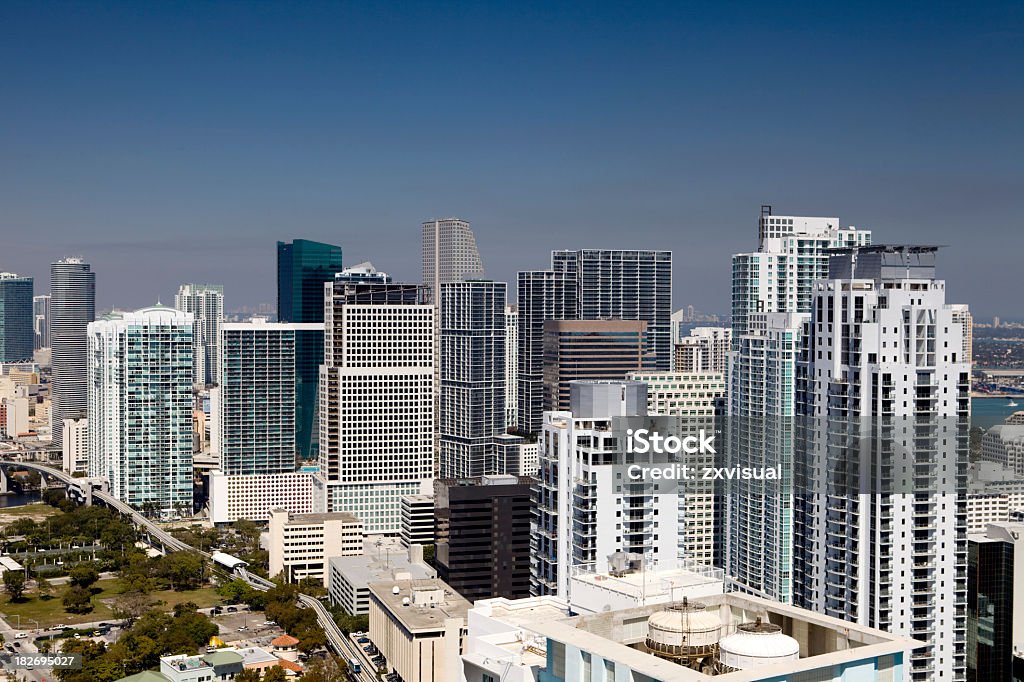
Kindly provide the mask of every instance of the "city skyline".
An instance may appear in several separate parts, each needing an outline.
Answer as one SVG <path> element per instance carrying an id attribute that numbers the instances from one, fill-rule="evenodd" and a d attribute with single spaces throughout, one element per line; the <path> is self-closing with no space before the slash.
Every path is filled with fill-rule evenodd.
<path id="1" fill-rule="evenodd" d="M 6 87 L 10 104 L 3 133 L 0 233 L 7 237 L 2 267 L 45 282 L 48 262 L 78 253 L 95 266 L 100 309 L 137 307 L 170 298 L 181 281 L 223 282 L 229 308 L 274 301 L 272 272 L 274 241 L 300 237 L 344 246 L 348 265 L 372 259 L 403 282 L 419 280 L 418 228 L 424 220 L 455 215 L 471 222 L 490 278 L 514 285 L 516 271 L 542 268 L 552 248 L 671 249 L 679 265 L 673 298 L 711 312 L 728 309 L 726 258 L 747 248 L 760 203 L 789 215 L 832 215 L 901 243 L 946 243 L 957 256 L 946 273 L 952 296 L 975 303 L 977 317 L 1012 316 L 1024 178 L 1013 153 L 1023 134 L 1013 118 L 1022 97 L 1012 65 L 1020 61 L 1020 13 L 1009 4 L 923 10 L 875 6 L 800 9 L 751 5 L 693 11 L 684 5 L 623 9 L 605 4 L 558 8 L 434 7 L 397 14 L 352 6 L 220 6 L 193 13 L 156 5 L 138 11 L 100 4 L 57 12 L 24 5 L 4 11 L 13 38 L 0 47 L 6 62 L 21 65 Z M 446 45 L 444 51 L 420 48 L 423 34 Z M 424 110 L 425 101 L 459 101 L 461 106 Z"/>

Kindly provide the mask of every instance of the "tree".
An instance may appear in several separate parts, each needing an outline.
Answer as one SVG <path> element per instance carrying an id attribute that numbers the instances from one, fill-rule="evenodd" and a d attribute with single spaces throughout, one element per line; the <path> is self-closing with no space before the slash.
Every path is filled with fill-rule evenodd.
<path id="1" fill-rule="evenodd" d="M 70 613 L 76 613 L 80 614 L 90 612 L 93 607 L 91 601 L 91 593 L 88 589 L 78 586 L 71 586 L 65 593 L 62 600 L 65 610 Z"/>
<path id="2" fill-rule="evenodd" d="M 265 670 L 263 678 L 263 682 L 286 682 L 287 678 L 284 669 L 277 665 Z"/>
<path id="3" fill-rule="evenodd" d="M 234 676 L 234 682 L 260 682 L 261 679 L 259 670 L 252 668 L 246 668 Z"/>
<path id="4" fill-rule="evenodd" d="M 87 589 L 99 580 L 99 574 L 94 566 L 87 564 L 80 564 L 71 569 L 69 573 L 70 582 L 76 586 Z"/>
<path id="5" fill-rule="evenodd" d="M 114 598 L 112 605 L 112 610 L 115 617 L 123 621 L 130 627 L 139 617 L 146 613 L 156 605 L 156 600 L 144 592 L 136 591 L 129 591 L 121 594 Z"/>
<path id="6" fill-rule="evenodd" d="M 316 657 L 310 660 L 306 667 L 306 670 L 299 682 L 346 682 L 348 678 L 348 666 L 344 660 L 328 653 L 325 657 Z"/>
<path id="7" fill-rule="evenodd" d="M 35 580 L 37 592 L 41 599 L 50 599 L 53 588 L 52 584 L 43 575 L 36 575 Z"/>
<path id="8" fill-rule="evenodd" d="M 201 558 L 189 552 L 174 552 L 158 559 L 155 569 L 156 575 L 167 582 L 173 590 L 184 590 L 197 588 L 202 585 L 204 567 Z"/>
<path id="9" fill-rule="evenodd" d="M 228 604 L 237 604 L 246 601 L 252 589 L 244 580 L 237 578 L 228 582 L 222 583 L 217 589 L 218 595 L 222 597 L 223 601 Z"/>
<path id="10" fill-rule="evenodd" d="M 3 573 L 3 581 L 5 590 L 10 596 L 10 601 L 20 601 L 24 595 L 26 579 L 23 572 L 14 570 L 8 570 Z"/>

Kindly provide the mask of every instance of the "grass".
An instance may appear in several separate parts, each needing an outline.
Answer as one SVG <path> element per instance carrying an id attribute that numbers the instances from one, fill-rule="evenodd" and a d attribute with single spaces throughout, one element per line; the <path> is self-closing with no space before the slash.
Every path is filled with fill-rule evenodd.
<path id="1" fill-rule="evenodd" d="M 5 619 L 11 626 L 16 626 L 20 615 L 22 628 L 36 627 L 30 619 L 37 620 L 42 628 L 62 623 L 72 625 L 79 623 L 113 620 L 114 616 L 108 603 L 125 590 L 120 579 L 99 580 L 93 587 L 93 610 L 86 614 L 72 614 L 65 612 L 62 602 L 62 595 L 67 586 L 59 586 L 54 589 L 52 597 L 44 600 L 32 593 L 23 602 L 11 603 L 8 596 L 4 595 L 0 601 L 0 613 L 5 614 Z M 166 611 L 172 611 L 175 605 L 190 601 L 195 603 L 201 608 L 217 605 L 221 601 L 214 588 L 208 587 L 195 590 L 178 592 L 167 590 L 150 593 L 152 598 L 164 602 L 159 608 Z"/>
<path id="2" fill-rule="evenodd" d="M 42 503 L 32 503 L 30 504 L 8 507 L 0 507 L 0 525 L 23 517 L 40 518 L 46 518 L 63 514 L 63 512 L 55 507 Z"/>

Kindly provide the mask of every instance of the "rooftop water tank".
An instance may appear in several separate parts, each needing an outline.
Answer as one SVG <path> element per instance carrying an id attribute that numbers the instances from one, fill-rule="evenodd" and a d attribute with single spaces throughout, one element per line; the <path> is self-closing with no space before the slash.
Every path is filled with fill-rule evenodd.
<path id="1" fill-rule="evenodd" d="M 782 633 L 780 626 L 762 621 L 759 617 L 755 622 L 740 624 L 735 633 L 724 638 L 719 642 L 719 658 L 723 671 L 741 670 L 798 659 L 800 651 L 799 644 L 795 639 Z"/>

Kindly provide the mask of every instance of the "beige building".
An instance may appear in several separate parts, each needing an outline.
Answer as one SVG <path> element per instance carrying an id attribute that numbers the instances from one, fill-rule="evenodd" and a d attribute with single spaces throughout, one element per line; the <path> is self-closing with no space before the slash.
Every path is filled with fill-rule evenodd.
<path id="1" fill-rule="evenodd" d="M 726 384 L 725 375 L 713 372 L 634 372 L 627 375 L 629 380 L 642 382 L 648 385 L 648 401 L 647 414 L 652 415 L 678 416 L 690 418 L 710 418 L 725 411 Z"/>
<path id="2" fill-rule="evenodd" d="M 326 588 L 328 581 L 328 562 L 331 557 L 359 555 L 363 553 L 363 525 L 357 517 L 348 513 L 307 514 L 293 515 L 283 509 L 271 509 L 269 528 L 269 567 L 271 577 L 283 573 L 287 582 L 297 582 L 309 577 L 321 580 Z"/>
<path id="3" fill-rule="evenodd" d="M 370 584 L 369 637 L 404 682 L 430 682 L 461 679 L 461 660 L 466 632 L 466 615 L 472 605 L 441 580 L 434 579 L 424 580 L 383 582 Z"/>
<path id="4" fill-rule="evenodd" d="M 77 473 L 88 475 L 88 421 L 85 417 L 76 419 L 68 419 L 63 422 L 62 457 L 62 466 L 65 471 L 73 475 Z"/>

